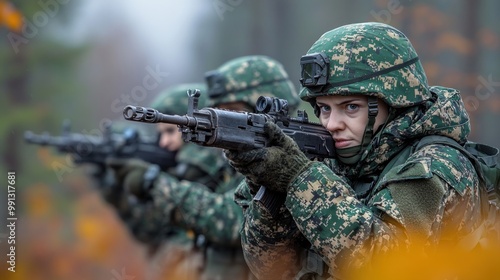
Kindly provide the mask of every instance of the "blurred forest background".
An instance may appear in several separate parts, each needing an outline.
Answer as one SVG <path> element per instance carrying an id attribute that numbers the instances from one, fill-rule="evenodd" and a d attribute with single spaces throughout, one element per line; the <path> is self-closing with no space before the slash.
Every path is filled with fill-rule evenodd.
<path id="1" fill-rule="evenodd" d="M 122 119 L 122 108 L 127 104 L 148 105 L 158 92 L 169 86 L 185 82 L 203 82 L 204 73 L 235 57 L 256 54 L 268 55 L 282 62 L 292 79 L 299 88 L 299 59 L 321 34 L 338 26 L 355 22 L 376 21 L 388 23 L 403 31 L 411 40 L 423 63 L 430 84 L 456 88 L 461 91 L 472 120 L 471 140 L 500 147 L 500 22 L 498 18 L 500 2 L 492 0 L 427 0 L 327 1 L 273 0 L 210 0 L 172 1 L 150 0 L 39 0 L 0 0 L 0 113 L 0 174 L 4 174 L 1 188 L 0 217 L 0 279 L 147 279 L 157 267 L 147 261 L 144 248 L 133 240 L 111 208 L 107 206 L 80 167 L 72 165 L 71 159 L 52 150 L 24 143 L 23 131 L 60 133 L 63 120 L 71 120 L 73 132 L 101 135 L 104 121 Z M 7 207 L 6 176 L 9 171 L 16 172 L 16 274 L 7 270 L 8 229 L 4 224 Z"/>

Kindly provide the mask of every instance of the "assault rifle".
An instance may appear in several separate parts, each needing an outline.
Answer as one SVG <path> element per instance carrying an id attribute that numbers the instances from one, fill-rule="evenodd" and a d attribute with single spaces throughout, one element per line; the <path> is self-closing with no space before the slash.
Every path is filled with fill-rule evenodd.
<path id="1" fill-rule="evenodd" d="M 286 135 L 290 136 L 297 144 L 300 150 L 310 159 L 321 159 L 334 157 L 335 153 L 333 139 L 328 131 L 320 124 L 309 122 L 306 111 L 298 111 L 297 118 L 291 118 L 288 113 L 288 102 L 283 99 L 261 96 L 257 99 L 256 108 L 257 113 L 240 112 L 211 108 L 198 109 L 198 99 L 200 95 L 200 90 L 187 90 L 188 100 L 188 112 L 184 116 L 163 114 L 154 109 L 129 105 L 124 108 L 123 115 L 126 120 L 150 123 L 168 123 L 178 125 L 182 133 L 183 141 L 188 142 L 193 142 L 199 145 L 236 150 L 247 150 L 269 146 L 269 141 L 264 134 L 264 124 L 269 121 L 276 123 Z M 266 190 L 265 186 L 261 186 L 254 199 L 262 202 L 269 210 L 273 216 L 277 215 L 280 206 L 285 200 L 284 195 Z"/>
<path id="2" fill-rule="evenodd" d="M 111 131 L 111 125 L 107 125 L 104 130 L 102 137 L 84 134 L 74 133 L 70 133 L 70 124 L 66 121 L 63 125 L 63 131 L 61 136 L 52 136 L 47 133 L 37 135 L 30 131 L 25 131 L 24 138 L 26 142 L 43 146 L 50 146 L 55 147 L 60 153 L 67 153 L 72 155 L 74 163 L 79 164 L 88 163 L 96 165 L 100 170 L 104 171 L 106 158 L 110 157 L 119 158 L 138 158 L 150 163 L 159 165 L 163 170 L 175 166 L 175 152 L 168 151 L 158 146 L 156 142 L 143 140 L 136 129 L 127 128 L 121 133 L 115 133 Z"/>
<path id="3" fill-rule="evenodd" d="M 311 159 L 331 158 L 335 155 L 333 139 L 328 131 L 318 123 L 309 122 L 306 111 L 299 111 L 297 118 L 291 118 L 288 114 L 288 104 L 286 100 L 273 97 L 260 96 L 257 101 L 256 106 L 257 113 L 240 112 L 211 108 L 198 109 L 199 90 L 188 90 L 188 107 L 187 114 L 182 116 L 163 114 L 154 109 L 129 105 L 124 108 L 123 115 L 126 120 L 150 123 L 167 123 L 179 125 L 184 142 L 192 142 L 200 145 L 235 150 L 248 150 L 267 146 L 269 141 L 264 135 L 264 124 L 269 121 L 276 123 L 281 129 L 297 143 L 301 151 Z"/>

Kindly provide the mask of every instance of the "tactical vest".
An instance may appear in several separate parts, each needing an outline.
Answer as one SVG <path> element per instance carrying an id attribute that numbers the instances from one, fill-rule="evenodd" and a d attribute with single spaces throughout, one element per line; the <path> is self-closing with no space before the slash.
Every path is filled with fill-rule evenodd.
<path id="1" fill-rule="evenodd" d="M 404 163 L 414 153 L 425 146 L 432 144 L 440 144 L 452 147 L 458 150 L 469 159 L 474 166 L 479 178 L 481 187 L 486 189 L 487 193 L 487 199 L 482 200 L 481 211 L 486 218 L 481 226 L 460 241 L 459 245 L 470 250 L 476 247 L 486 246 L 489 242 L 498 242 L 500 239 L 500 165 L 498 162 L 498 149 L 487 145 L 472 142 L 468 142 L 463 146 L 454 140 L 448 137 L 435 135 L 430 135 L 421 138 L 405 148 L 387 164 L 383 171 L 376 176 L 362 178 L 352 185 L 358 199 L 363 203 L 369 197 L 370 193 L 378 183 L 380 179 L 394 167 Z M 301 269 L 294 279 L 297 280 L 310 280 L 331 279 L 335 278 L 335 274 L 316 252 L 309 248 L 303 251 L 301 255 Z"/>

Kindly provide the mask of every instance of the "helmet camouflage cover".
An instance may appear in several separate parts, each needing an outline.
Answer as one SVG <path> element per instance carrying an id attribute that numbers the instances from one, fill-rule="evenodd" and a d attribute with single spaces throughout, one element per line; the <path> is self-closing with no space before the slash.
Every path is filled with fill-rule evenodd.
<path id="1" fill-rule="evenodd" d="M 160 92 L 156 98 L 155 98 L 150 106 L 164 114 L 177 115 L 184 115 L 187 113 L 188 103 L 188 98 L 187 91 L 190 90 L 199 89 L 202 93 L 199 98 L 198 103 L 198 108 L 206 107 L 207 102 L 207 98 L 206 94 L 202 94 L 206 91 L 206 86 L 202 83 L 189 83 L 185 84 L 182 84 L 170 87 Z"/>
<path id="2" fill-rule="evenodd" d="M 205 75 L 207 83 L 210 106 L 216 106 L 225 103 L 242 101 L 249 105 L 251 108 L 255 108 L 256 103 L 259 96 L 264 96 L 277 97 L 288 101 L 289 106 L 292 110 L 298 107 L 300 100 L 293 84 L 289 78 L 281 63 L 266 56 L 258 55 L 254 56 L 246 56 L 233 59 L 225 63 L 215 70 L 207 72 Z"/>
<path id="3" fill-rule="evenodd" d="M 407 37 L 400 31 L 391 26 L 381 23 L 370 22 L 346 25 L 332 30 L 322 35 L 301 59 L 301 83 L 303 87 L 299 95 L 304 101 L 314 102 L 315 97 L 326 95 L 339 95 L 362 94 L 378 97 L 385 101 L 388 105 L 396 108 L 413 106 L 429 99 L 431 95 L 428 88 L 426 76 L 417 54 Z"/>

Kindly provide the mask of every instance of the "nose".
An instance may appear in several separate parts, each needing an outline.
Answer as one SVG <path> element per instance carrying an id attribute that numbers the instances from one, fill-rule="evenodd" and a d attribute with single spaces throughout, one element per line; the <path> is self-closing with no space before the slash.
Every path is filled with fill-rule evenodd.
<path id="1" fill-rule="evenodd" d="M 162 148 L 167 148 L 167 150 L 171 142 L 171 137 L 166 133 L 161 133 L 158 145 Z"/>
<path id="2" fill-rule="evenodd" d="M 346 126 L 345 121 L 343 116 L 334 110 L 332 110 L 327 120 L 325 128 L 326 128 L 329 132 L 334 133 L 334 132 L 344 130 Z"/>

